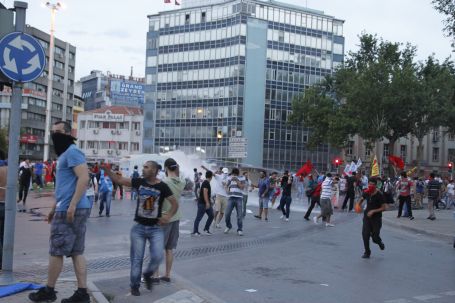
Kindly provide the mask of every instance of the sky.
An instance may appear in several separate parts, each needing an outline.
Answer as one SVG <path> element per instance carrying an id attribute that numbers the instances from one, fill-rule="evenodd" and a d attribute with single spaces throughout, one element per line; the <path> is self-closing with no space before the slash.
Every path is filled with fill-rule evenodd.
<path id="1" fill-rule="evenodd" d="M 76 80 L 89 74 L 92 69 L 122 75 L 129 75 L 132 65 L 134 77 L 143 77 L 145 72 L 145 59 L 146 33 L 148 29 L 147 15 L 177 8 L 171 4 L 164 4 L 164 0 L 131 0 L 127 1 L 111 0 L 62 0 L 66 7 L 57 13 L 55 24 L 55 36 L 76 46 Z M 417 60 L 423 60 L 433 53 L 438 60 L 443 60 L 452 54 L 449 38 L 445 37 L 442 31 L 444 16 L 435 11 L 431 5 L 431 0 L 282 0 L 280 1 L 324 11 L 327 14 L 344 20 L 345 52 L 358 50 L 358 35 L 363 32 L 375 34 L 387 41 L 407 43 L 417 46 Z M 22 0 L 28 3 L 27 24 L 49 33 L 50 23 L 50 10 L 42 6 L 42 0 Z M 7 7 L 13 7 L 13 0 L 0 0 Z"/>

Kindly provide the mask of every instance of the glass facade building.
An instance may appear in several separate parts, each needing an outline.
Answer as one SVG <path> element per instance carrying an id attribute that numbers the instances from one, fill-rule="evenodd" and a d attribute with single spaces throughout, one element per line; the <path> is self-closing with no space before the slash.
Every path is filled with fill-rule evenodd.
<path id="1" fill-rule="evenodd" d="M 319 169 L 327 169 L 331 158 L 328 146 L 322 146 L 312 151 L 307 150 L 308 129 L 289 125 L 286 120 L 291 112 L 291 99 L 333 71 L 344 59 L 343 21 L 315 10 L 273 1 L 246 0 L 224 1 L 195 1 L 186 1 L 184 8 L 149 16 L 149 30 L 147 34 L 144 136 L 144 152 L 160 152 L 177 149 L 192 153 L 204 152 L 206 158 L 237 161 L 254 166 L 278 169 L 293 169 L 310 159 Z M 246 138 L 246 158 L 232 159 L 229 154 L 229 142 L 232 137 Z"/>

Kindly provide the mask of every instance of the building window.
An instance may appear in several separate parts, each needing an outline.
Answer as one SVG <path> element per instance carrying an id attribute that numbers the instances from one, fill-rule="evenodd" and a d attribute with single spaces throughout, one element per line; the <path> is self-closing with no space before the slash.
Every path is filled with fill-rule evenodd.
<path id="1" fill-rule="evenodd" d="M 303 143 L 308 143 L 308 135 L 307 134 L 303 134 L 303 140 L 302 138 Z"/>
<path id="2" fill-rule="evenodd" d="M 406 162 L 407 149 L 406 145 L 400 145 L 400 157 L 404 160 L 402 161 Z"/>
<path id="3" fill-rule="evenodd" d="M 81 120 L 80 122 L 79 129 L 85 129 L 86 121 L 85 120 Z"/>
<path id="4" fill-rule="evenodd" d="M 202 12 L 201 15 L 201 21 L 202 23 L 206 22 L 206 12 Z"/>
<path id="5" fill-rule="evenodd" d="M 383 145 L 383 157 L 388 157 L 389 155 L 389 144 L 385 143 Z"/>
<path id="6" fill-rule="evenodd" d="M 133 122 L 132 125 L 132 129 L 135 130 L 140 130 L 140 122 Z"/>
<path id="7" fill-rule="evenodd" d="M 290 131 L 286 131 L 286 141 L 292 141 L 292 132 Z"/>
<path id="8" fill-rule="evenodd" d="M 131 145 L 131 151 L 139 151 L 139 143 L 135 142 L 132 142 Z"/>
<path id="9" fill-rule="evenodd" d="M 271 130 L 269 132 L 269 140 L 275 140 L 275 131 Z"/>
<path id="10" fill-rule="evenodd" d="M 185 25 L 191 24 L 190 23 L 190 14 L 186 14 L 185 17 Z"/>
<path id="11" fill-rule="evenodd" d="M 271 109 L 270 111 L 270 115 L 269 119 L 272 120 L 276 120 L 276 109 Z"/>
<path id="12" fill-rule="evenodd" d="M 354 141 L 349 141 L 346 148 L 346 155 L 350 155 L 349 156 L 353 155 L 354 143 Z"/>
<path id="13" fill-rule="evenodd" d="M 455 133 L 449 133 L 448 136 L 448 140 L 451 141 L 455 141 Z"/>
<path id="14" fill-rule="evenodd" d="M 118 150 L 123 150 L 128 151 L 128 142 L 118 142 Z"/>
<path id="15" fill-rule="evenodd" d="M 439 148 L 435 147 L 437 148 L 433 148 L 432 153 L 432 161 L 435 162 L 439 161 Z"/>
<path id="16" fill-rule="evenodd" d="M 439 132 L 440 131 L 437 130 L 433 131 L 432 136 L 432 141 L 435 143 L 439 141 Z"/>
<path id="17" fill-rule="evenodd" d="M 84 143 L 86 142 L 82 141 L 79 141 L 79 148 L 84 149 Z"/>
<path id="18" fill-rule="evenodd" d="M 367 158 L 371 156 L 371 149 L 370 148 L 366 148 L 365 151 L 365 157 Z"/>

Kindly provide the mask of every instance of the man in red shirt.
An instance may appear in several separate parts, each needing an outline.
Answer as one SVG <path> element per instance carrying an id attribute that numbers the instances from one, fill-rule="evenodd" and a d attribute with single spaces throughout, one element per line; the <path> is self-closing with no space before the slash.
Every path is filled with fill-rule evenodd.
<path id="1" fill-rule="evenodd" d="M 414 218 L 412 214 L 411 201 L 411 188 L 413 184 L 411 179 L 407 176 L 406 172 L 402 172 L 401 174 L 401 178 L 397 184 L 397 188 L 399 192 L 399 206 L 397 218 L 400 218 L 402 214 L 403 204 L 406 203 L 407 211 L 408 216 L 410 220 L 413 220 Z"/>

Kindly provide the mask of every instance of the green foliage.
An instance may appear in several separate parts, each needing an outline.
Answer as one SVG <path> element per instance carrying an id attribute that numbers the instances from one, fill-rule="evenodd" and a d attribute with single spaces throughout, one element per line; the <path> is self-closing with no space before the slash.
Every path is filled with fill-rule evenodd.
<path id="1" fill-rule="evenodd" d="M 447 17 L 444 21 L 444 28 L 443 30 L 447 36 L 452 38 L 453 39 L 454 39 L 452 43 L 452 47 L 455 47 L 455 1 L 451 0 L 432 0 L 432 3 L 434 7 L 439 13 L 443 14 Z"/>
<path id="2" fill-rule="evenodd" d="M 331 77 L 327 77 L 324 82 L 307 89 L 305 93 L 294 100 L 292 106 L 293 112 L 289 121 L 294 124 L 301 124 L 311 129 L 309 145 L 314 146 L 324 143 L 343 148 L 352 135 L 358 135 L 371 144 L 385 138 L 389 140 L 391 149 L 396 141 L 411 134 L 421 138 L 433 128 L 439 126 L 447 126 L 451 132 L 455 132 L 455 94 L 454 68 L 451 62 L 447 61 L 441 64 L 431 56 L 425 63 L 415 63 L 416 48 L 408 44 L 404 45 L 381 40 L 374 35 L 364 34 L 360 37 L 360 49 L 356 52 L 349 52 L 345 65 Z"/>

